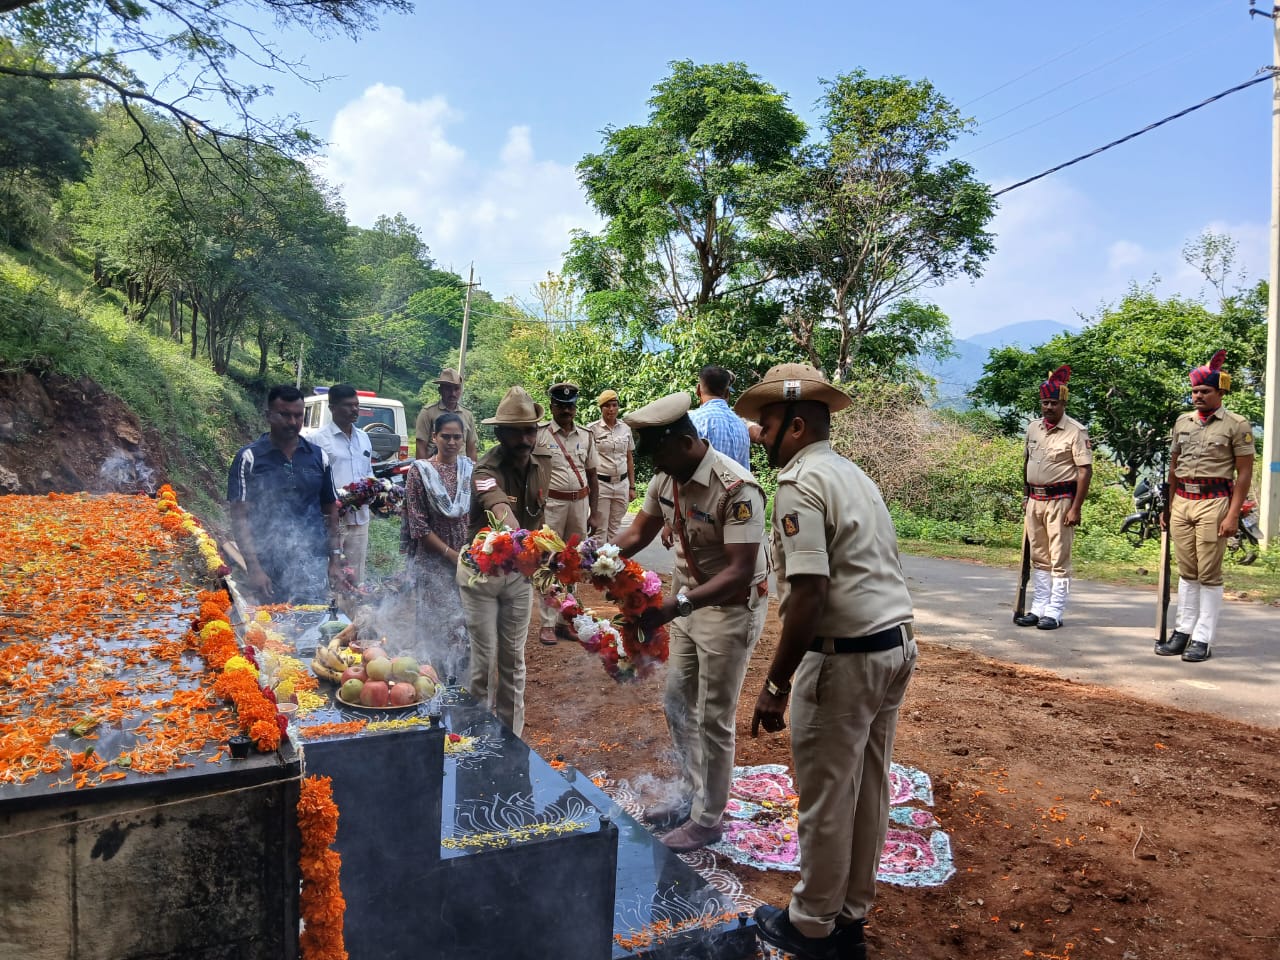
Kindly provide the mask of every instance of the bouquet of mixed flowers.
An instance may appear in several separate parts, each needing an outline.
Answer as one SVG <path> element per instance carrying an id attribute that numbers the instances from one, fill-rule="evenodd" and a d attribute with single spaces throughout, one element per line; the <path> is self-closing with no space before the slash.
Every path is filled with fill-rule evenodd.
<path id="1" fill-rule="evenodd" d="M 518 572 L 531 580 L 546 604 L 556 608 L 582 646 L 600 656 L 607 672 L 618 681 L 643 678 L 668 657 L 668 638 L 665 626 L 642 632 L 639 622 L 645 611 L 663 606 L 662 584 L 658 575 L 621 556 L 618 546 L 573 536 L 567 544 L 547 526 L 535 531 L 502 527 L 491 515 L 490 526 L 483 528 L 463 553 L 463 563 L 473 571 L 472 581 Z M 583 608 L 569 588 L 578 583 L 591 583 L 619 606 L 620 614 L 612 619 L 599 618 L 593 611 Z"/>
<path id="2" fill-rule="evenodd" d="M 404 489 L 390 480 L 367 477 L 352 482 L 338 490 L 339 514 L 345 515 L 363 506 L 369 506 L 371 510 L 380 516 L 388 516 L 399 511 L 404 495 Z"/>

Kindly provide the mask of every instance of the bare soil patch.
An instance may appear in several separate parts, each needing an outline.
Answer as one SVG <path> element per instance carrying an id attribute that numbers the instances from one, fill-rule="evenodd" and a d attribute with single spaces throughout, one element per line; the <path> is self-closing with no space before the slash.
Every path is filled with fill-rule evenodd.
<path id="1" fill-rule="evenodd" d="M 902 712 L 894 759 L 925 771 L 933 778 L 936 814 L 951 838 L 958 873 L 942 887 L 910 890 L 882 884 L 868 934 L 873 957 L 1075 960 L 1079 958 L 1273 960 L 1280 955 L 1280 878 L 1276 834 L 1280 819 L 1280 775 L 1274 732 L 1206 715 L 1181 712 L 944 646 L 922 636 L 921 663 Z M 545 755 L 559 754 L 585 773 L 599 769 L 634 783 L 646 774 L 668 779 L 673 775 L 660 701 L 662 676 L 629 685 L 615 685 L 593 656 L 568 642 L 544 648 L 537 641 L 535 616 L 528 647 L 527 740 Z M 738 712 L 738 763 L 791 763 L 787 736 L 750 738 L 751 710 L 776 645 L 779 625 L 774 610 L 751 663 Z M 753 896 L 785 904 L 796 875 L 730 866 Z M 597 593 L 585 589 L 582 599 L 601 612 L 609 607 Z"/>

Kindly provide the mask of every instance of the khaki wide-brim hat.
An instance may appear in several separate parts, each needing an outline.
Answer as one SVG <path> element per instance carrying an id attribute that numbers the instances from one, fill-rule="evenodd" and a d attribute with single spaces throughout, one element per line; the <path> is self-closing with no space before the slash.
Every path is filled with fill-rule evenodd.
<path id="1" fill-rule="evenodd" d="M 832 412 L 844 409 L 853 402 L 848 395 L 831 384 L 820 370 L 807 363 L 788 363 L 776 365 L 769 369 L 761 381 L 744 391 L 734 406 L 735 413 L 747 419 L 758 420 L 762 409 L 771 404 L 801 401 L 810 401 L 825 404 Z"/>
<path id="2" fill-rule="evenodd" d="M 483 425 L 523 427 L 538 426 L 543 416 L 544 410 L 542 405 L 535 402 L 523 387 L 515 386 L 509 389 L 499 404 L 495 416 L 482 420 Z"/>
<path id="3" fill-rule="evenodd" d="M 461 386 L 463 382 L 457 370 L 453 368 L 444 368 L 434 382 L 437 384 L 445 384 Z"/>

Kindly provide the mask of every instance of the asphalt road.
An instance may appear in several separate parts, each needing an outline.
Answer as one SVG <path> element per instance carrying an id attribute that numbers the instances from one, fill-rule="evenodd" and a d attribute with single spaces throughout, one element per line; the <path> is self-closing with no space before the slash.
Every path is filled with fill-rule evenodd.
<path id="1" fill-rule="evenodd" d="M 1199 664 L 1154 655 L 1155 590 L 1151 588 L 1127 588 L 1087 581 L 1074 581 L 1062 629 L 1047 632 L 1012 624 L 1017 572 L 968 562 L 904 556 L 903 563 L 914 603 L 918 636 L 928 641 L 969 650 L 1004 661 L 1042 668 L 1076 681 L 1109 687 L 1160 705 L 1208 713 L 1273 729 L 1280 728 L 1280 607 L 1255 602 L 1229 601 L 1224 606 L 1211 660 Z M 670 573 L 674 555 L 655 542 L 635 557 L 647 569 Z"/>

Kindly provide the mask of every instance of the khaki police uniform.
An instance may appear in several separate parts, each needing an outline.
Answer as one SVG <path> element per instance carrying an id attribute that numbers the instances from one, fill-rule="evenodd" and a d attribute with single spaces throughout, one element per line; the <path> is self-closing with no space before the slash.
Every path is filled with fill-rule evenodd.
<path id="1" fill-rule="evenodd" d="M 816 442 L 800 450 L 780 472 L 774 507 L 772 540 L 783 623 L 791 613 L 788 577 L 819 575 L 829 579 L 827 600 L 814 643 L 794 675 L 791 699 L 792 750 L 799 801 L 800 882 L 795 886 L 788 912 L 793 925 L 807 937 L 829 936 L 838 917 L 842 924 L 866 918 L 874 898 L 875 879 L 888 824 L 890 763 L 897 719 L 918 654 L 912 632 L 913 609 L 898 555 L 896 533 L 877 486 L 854 463 L 834 452 L 827 442 Z M 844 646 L 882 646 L 876 650 L 836 652 Z"/>
<path id="2" fill-rule="evenodd" d="M 1230 505 L 1235 478 L 1235 457 L 1255 455 L 1255 448 L 1251 425 L 1246 418 L 1219 406 L 1204 422 L 1194 409 L 1179 416 L 1172 431 L 1171 452 L 1177 458 L 1170 510 L 1170 536 L 1174 544 L 1180 579 L 1199 582 L 1203 586 L 1221 586 L 1223 582 L 1222 568 L 1227 541 L 1218 536 L 1218 529 Z M 1248 484 L 1252 478 L 1243 476 L 1238 481 Z"/>
<path id="3" fill-rule="evenodd" d="M 622 420 L 617 420 L 611 429 L 601 418 L 588 425 L 593 438 L 599 461 L 598 476 L 599 490 L 597 506 L 604 526 L 604 536 L 607 543 L 615 540 L 630 502 L 630 472 L 628 466 L 628 453 L 634 450 L 634 441 L 631 430 Z"/>
<path id="4" fill-rule="evenodd" d="M 425 458 L 429 458 L 437 452 L 433 441 L 435 420 L 442 414 L 453 413 L 461 417 L 464 425 L 463 453 L 477 443 L 478 432 L 473 413 L 461 405 L 455 410 L 448 410 L 440 400 L 423 408 L 415 421 L 415 440 L 426 445 L 427 453 Z"/>
<path id="5" fill-rule="evenodd" d="M 1068 578 L 1071 574 L 1071 550 L 1075 528 L 1064 523 L 1074 500 L 1077 487 L 1077 467 L 1093 465 L 1093 456 L 1086 427 L 1065 413 L 1058 425 L 1049 425 L 1042 417 L 1032 421 L 1026 431 L 1026 502 L 1024 520 L 1026 532 L 1030 543 L 1033 566 L 1037 569 L 1049 571 L 1052 578 Z"/>
<path id="6" fill-rule="evenodd" d="M 469 692 L 492 711 L 519 737 L 524 722 L 525 650 L 534 591 L 530 581 L 518 572 L 471 583 L 472 571 L 460 562 L 456 578 L 471 640 Z M 505 461 L 500 444 L 485 454 L 475 466 L 472 479 L 471 537 L 488 522 L 486 512 L 505 502 L 510 506 L 520 527 L 534 529 L 541 527 L 551 472 L 549 457 L 536 448 L 524 472 Z"/>
<path id="7" fill-rule="evenodd" d="M 563 430 L 554 422 L 540 426 L 535 452 L 549 463 L 551 471 L 545 509 L 544 523 L 566 541 L 574 534 L 586 535 L 591 508 L 588 471 L 598 471 L 599 462 L 592 432 L 586 428 L 575 424 L 570 430 Z M 554 628 L 559 621 L 559 613 L 554 607 L 539 603 L 542 628 Z"/>
<path id="8" fill-rule="evenodd" d="M 719 826 L 728 799 L 735 754 L 735 724 L 737 704 L 749 659 L 762 631 L 767 610 L 767 560 L 764 545 L 765 498 L 755 479 L 744 467 L 708 446 L 708 451 L 688 482 L 679 485 L 668 475 L 658 474 L 649 485 L 642 510 L 651 516 L 660 516 L 677 534 L 677 553 L 671 588 L 677 593 L 709 579 L 727 567 L 724 543 L 760 544 L 750 588 L 734 603 L 700 608 L 669 623 L 669 660 L 663 705 L 680 767 L 682 794 L 693 798 L 690 819 L 704 827 Z"/>

